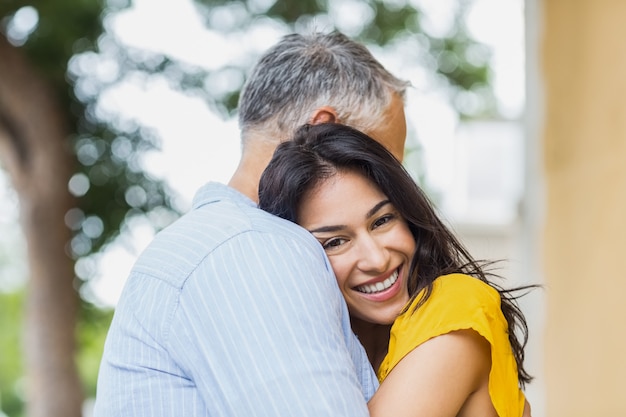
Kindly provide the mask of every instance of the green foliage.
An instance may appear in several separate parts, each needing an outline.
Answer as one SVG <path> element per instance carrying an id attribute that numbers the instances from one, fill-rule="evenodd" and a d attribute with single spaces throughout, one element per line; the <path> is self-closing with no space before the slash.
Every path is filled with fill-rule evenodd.
<path id="1" fill-rule="evenodd" d="M 77 363 L 80 375 L 84 385 L 85 394 L 89 397 L 95 397 L 97 377 L 104 346 L 105 337 L 113 316 L 113 311 L 109 309 L 105 310 L 97 308 L 93 305 L 88 303 L 84 303 L 77 330 L 77 340 L 78 348 Z"/>
<path id="2" fill-rule="evenodd" d="M 15 293 L 7 294 L 0 293 L 0 334 L 0 410 L 10 416 L 19 416 L 23 407 L 23 400 L 21 394 L 21 388 L 23 369 L 20 341 L 21 336 L 22 310 L 23 293 L 19 292 Z"/>
<path id="3" fill-rule="evenodd" d="M 23 384 L 23 357 L 21 344 L 23 311 L 24 290 L 11 293 L 0 293 L 0 347 L 0 411 L 11 417 L 18 417 L 24 414 Z M 82 311 L 77 328 L 77 364 L 86 395 L 91 397 L 95 396 L 97 376 L 107 330 L 112 319 L 113 311 L 109 309 L 105 310 L 97 308 L 91 304 L 83 303 Z"/>
<path id="4" fill-rule="evenodd" d="M 50 82 L 57 91 L 61 104 L 69 110 L 73 97 L 72 87 L 67 81 L 66 73 L 69 60 L 75 53 L 94 48 L 96 40 L 102 32 L 100 17 L 103 7 L 103 2 L 99 0 L 64 0 L 51 2 L 44 0 L 27 1 L 23 0 L 7 0 L 0 3 L 0 16 L 4 16 L 5 25 L 15 12 L 24 7 L 31 7 L 37 10 L 39 19 L 35 30 L 28 36 L 28 40 L 22 46 L 29 59 Z M 68 112 L 68 122 L 73 122 L 76 115 Z"/>

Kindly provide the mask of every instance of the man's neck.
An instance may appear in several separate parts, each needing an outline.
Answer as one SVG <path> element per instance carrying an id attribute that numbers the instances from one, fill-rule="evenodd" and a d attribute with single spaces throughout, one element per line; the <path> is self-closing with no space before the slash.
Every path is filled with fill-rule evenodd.
<path id="1" fill-rule="evenodd" d="M 245 195 L 252 200 L 258 203 L 258 187 L 260 178 L 264 170 L 267 166 L 272 156 L 276 146 L 275 144 L 269 144 L 264 141 L 250 141 L 243 149 L 241 158 L 239 164 L 228 185 Z"/>
<path id="2" fill-rule="evenodd" d="M 238 168 L 231 178 L 228 184 L 231 187 L 240 192 L 258 204 L 258 184 L 260 176 L 257 176 L 249 174 L 244 170 L 241 170 Z"/>

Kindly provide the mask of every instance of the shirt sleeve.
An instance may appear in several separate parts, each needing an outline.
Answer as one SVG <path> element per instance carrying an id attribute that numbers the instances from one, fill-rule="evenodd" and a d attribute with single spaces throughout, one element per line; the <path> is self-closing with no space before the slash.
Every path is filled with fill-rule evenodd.
<path id="1" fill-rule="evenodd" d="M 322 251 L 312 251 L 311 246 L 288 237 L 256 232 L 248 232 L 237 236 L 219 247 L 199 265 L 183 287 L 167 340 L 168 348 L 183 371 L 197 388 L 197 393 L 210 415 L 223 416 L 368 416 L 366 401 L 376 388 L 376 381 L 363 349 L 351 331 L 347 309 Z"/>

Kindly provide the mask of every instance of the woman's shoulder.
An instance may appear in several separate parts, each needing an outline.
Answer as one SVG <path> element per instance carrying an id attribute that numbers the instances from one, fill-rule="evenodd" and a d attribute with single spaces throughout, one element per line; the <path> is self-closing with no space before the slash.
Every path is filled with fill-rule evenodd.
<path id="1" fill-rule="evenodd" d="M 487 302 L 499 302 L 500 298 L 500 294 L 497 290 L 487 283 L 478 278 L 464 274 L 456 273 L 438 277 L 433 283 L 433 291 L 430 298 L 457 298 L 461 301 L 481 300 Z"/>
<path id="2" fill-rule="evenodd" d="M 396 335 L 403 334 L 416 339 L 412 342 L 423 342 L 429 338 L 456 330 L 465 329 L 473 329 L 482 334 L 489 328 L 502 328 L 507 325 L 501 311 L 501 301 L 500 294 L 486 282 L 472 276 L 461 274 L 452 274 L 439 277 L 434 281 L 432 292 L 426 300 L 422 302 L 423 293 L 416 297 L 408 308 L 395 320 L 392 330 Z"/>
<path id="3" fill-rule="evenodd" d="M 394 323 L 394 327 L 415 326 L 419 324 L 429 329 L 442 326 L 446 327 L 471 322 L 478 316 L 488 316 L 499 315 L 501 304 L 501 300 L 499 292 L 487 283 L 473 276 L 462 274 L 451 274 L 438 277 L 433 283 L 432 291 L 426 300 L 422 300 L 426 294 L 424 290 L 413 300 L 404 313 L 399 316 Z"/>
<path id="4" fill-rule="evenodd" d="M 438 277 L 433 283 L 432 293 L 424 302 L 420 304 L 422 294 L 418 295 L 409 307 L 397 318 L 392 327 L 389 348 L 389 354 L 379 371 L 381 376 L 386 375 L 401 358 L 413 349 L 432 338 L 458 330 L 473 330 L 484 337 L 491 343 L 495 328 L 505 330 L 506 324 L 500 308 L 500 294 L 487 283 L 475 277 L 462 274 L 452 274 Z"/>

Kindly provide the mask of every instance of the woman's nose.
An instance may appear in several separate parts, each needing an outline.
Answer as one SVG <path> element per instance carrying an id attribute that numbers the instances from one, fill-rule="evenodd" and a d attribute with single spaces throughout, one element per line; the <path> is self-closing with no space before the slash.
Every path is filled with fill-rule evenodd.
<path id="1" fill-rule="evenodd" d="M 364 271 L 377 272 L 385 272 L 389 267 L 389 263 L 390 257 L 387 249 L 383 243 L 372 237 L 370 236 L 362 239 L 359 243 L 359 255 L 358 268 Z"/>

